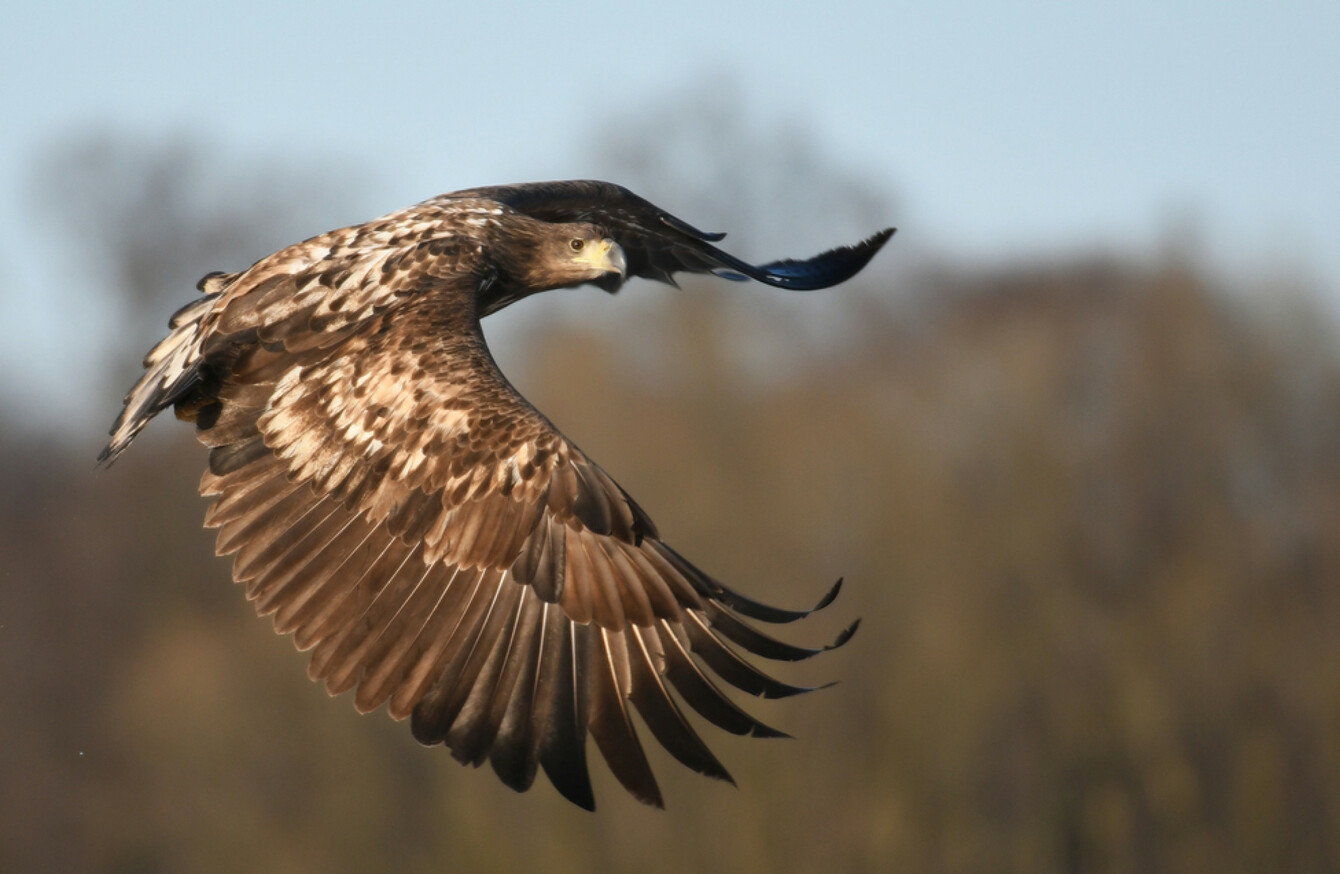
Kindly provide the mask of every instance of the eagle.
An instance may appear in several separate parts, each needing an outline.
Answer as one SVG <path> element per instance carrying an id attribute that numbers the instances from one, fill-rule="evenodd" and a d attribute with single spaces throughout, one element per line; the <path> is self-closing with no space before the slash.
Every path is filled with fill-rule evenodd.
<path id="1" fill-rule="evenodd" d="M 755 601 L 708 575 L 669 546 L 640 505 L 515 389 L 494 363 L 479 320 L 533 293 L 591 283 L 613 294 L 630 276 L 673 283 L 678 272 L 703 273 L 797 290 L 828 288 L 857 274 L 894 233 L 892 228 L 811 258 L 751 265 L 715 247 L 725 234 L 703 232 L 614 183 L 569 181 L 483 187 L 442 195 L 363 224 L 335 230 L 279 250 L 240 272 L 206 274 L 198 297 L 171 316 L 168 335 L 149 352 L 98 461 L 110 465 L 155 415 L 171 405 L 210 450 L 199 492 L 212 500 L 204 518 L 256 610 L 311 657 L 308 673 L 334 696 L 351 690 L 358 712 L 386 707 L 424 745 L 444 744 L 461 763 L 490 764 L 506 786 L 524 792 L 542 769 L 561 795 L 588 811 L 595 808 L 586 757 L 588 732 L 619 782 L 638 800 L 661 808 L 663 798 L 632 721 L 631 704 L 656 740 L 681 764 L 708 776 L 734 782 L 686 717 L 685 706 L 728 733 L 785 737 L 732 702 L 719 683 L 768 699 L 809 691 L 761 672 L 746 656 L 796 661 L 847 642 L 857 622 L 818 650 L 778 641 L 749 622 L 789 623 L 831 603 L 841 580 L 810 610 L 785 610 Z"/>

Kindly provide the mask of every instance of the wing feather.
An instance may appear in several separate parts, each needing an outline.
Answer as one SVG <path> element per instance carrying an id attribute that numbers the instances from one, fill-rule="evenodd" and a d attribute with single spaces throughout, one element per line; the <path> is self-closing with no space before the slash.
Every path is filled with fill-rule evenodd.
<path id="1" fill-rule="evenodd" d="M 569 549 L 567 554 L 571 563 L 568 572 L 569 579 L 589 580 L 591 584 L 573 586 L 577 589 L 589 589 L 593 595 L 593 620 L 603 628 L 618 631 L 624 628 L 628 620 L 619 586 L 607 557 L 593 538 L 579 534 L 574 538 L 577 542 L 577 549 Z M 574 557 L 581 555 L 580 565 L 573 561 Z"/>
<path id="2" fill-rule="evenodd" d="M 833 644 L 817 648 L 799 647 L 779 641 L 748 625 L 715 603 L 709 603 L 704 612 L 713 628 L 719 630 L 725 637 L 751 653 L 773 660 L 790 661 L 803 660 L 841 645 L 847 641 L 856 630 L 855 623 L 842 631 Z"/>
<path id="3" fill-rule="evenodd" d="M 361 614 L 343 629 L 343 633 L 335 635 L 316 647 L 311 664 L 325 678 L 327 689 L 333 694 L 340 694 L 355 687 L 369 668 L 376 670 L 370 654 L 386 627 L 403 609 L 407 601 L 420 586 L 429 569 L 423 565 L 417 545 L 407 549 L 398 565 L 367 599 Z"/>
<path id="4" fill-rule="evenodd" d="M 263 550 L 248 571 L 235 570 L 235 581 L 246 584 L 246 597 L 256 602 L 258 614 L 265 615 L 269 612 L 267 606 L 275 596 L 296 579 L 307 579 L 306 567 L 348 529 L 353 519 L 330 501 L 323 501 L 303 519 L 304 524 L 294 526 L 271 543 L 271 547 Z"/>
<path id="5" fill-rule="evenodd" d="M 515 585 L 518 594 L 515 620 L 505 646 L 500 645 L 494 650 L 497 661 L 495 682 L 477 683 L 454 729 L 459 730 L 455 738 L 450 738 L 457 759 L 477 766 L 490 757 L 490 750 L 518 741 L 499 740 L 499 732 L 508 713 L 515 707 L 524 710 L 528 704 L 534 657 L 541 637 L 540 621 L 544 605 L 529 589 Z M 514 730 L 527 722 L 518 718 Z"/>
<path id="6" fill-rule="evenodd" d="M 532 784 L 538 768 L 538 759 L 534 739 L 534 713 L 538 708 L 535 700 L 539 667 L 546 655 L 545 643 L 550 625 L 558 619 L 550 617 L 550 606 L 538 598 L 532 590 L 525 590 L 522 595 L 524 608 L 529 612 L 520 621 L 525 632 L 509 655 L 508 675 L 495 698 L 492 717 L 495 725 L 495 739 L 488 751 L 488 757 L 495 771 L 507 786 L 523 792 Z"/>
<path id="7" fill-rule="evenodd" d="M 326 680 L 327 690 L 334 694 L 344 690 L 331 676 L 335 669 L 334 658 L 339 652 L 349 650 L 368 635 L 369 629 L 363 619 L 369 607 L 406 565 L 414 548 L 397 539 L 388 538 L 384 547 L 353 582 L 334 598 L 328 608 L 319 615 L 308 634 L 310 641 L 306 645 L 315 647 L 307 670 L 312 678 Z"/>
<path id="8" fill-rule="evenodd" d="M 307 604 L 317 598 L 327 587 L 338 588 L 337 572 L 349 562 L 355 554 L 366 551 L 373 529 L 360 518 L 348 516 L 334 534 L 320 544 L 314 543 L 310 553 L 295 560 L 257 588 L 255 607 L 260 615 L 274 614 L 275 630 L 284 635 L 296 630 L 294 619 Z"/>
<path id="9" fill-rule="evenodd" d="M 425 638 L 423 631 L 433 619 L 444 600 L 464 586 L 457 586 L 457 579 L 463 575 L 470 576 L 469 570 L 454 569 L 440 563 L 427 565 L 415 586 L 402 601 L 395 614 L 380 630 L 374 643 L 360 660 L 360 672 L 354 706 L 361 712 L 369 712 L 384 703 L 404 681 L 408 666 L 418 662 L 423 655 L 423 647 L 432 643 L 432 637 Z"/>
<path id="10" fill-rule="evenodd" d="M 601 568 L 600 575 L 609 581 L 604 585 L 611 586 L 627 621 L 635 626 L 650 627 L 656 620 L 656 614 L 652 607 L 647 583 L 642 580 L 637 570 L 627 558 L 626 545 L 606 538 L 598 541 L 592 541 L 591 546 L 598 548 L 602 553 L 596 563 Z M 664 609 L 673 616 L 678 616 L 678 605 L 667 605 Z"/>
<path id="11" fill-rule="evenodd" d="M 249 532 L 243 535 L 248 540 L 234 558 L 234 577 L 237 582 L 248 584 L 246 590 L 248 598 L 256 597 L 259 578 L 269 575 L 280 562 L 303 555 L 309 536 L 320 529 L 337 509 L 331 502 L 323 501 L 309 489 L 300 487 L 292 493 L 289 501 L 278 504 L 272 512 L 257 523 L 267 525 L 272 533 L 257 536 Z M 295 506 L 284 514 L 280 513 L 290 502 Z"/>
<path id="12" fill-rule="evenodd" d="M 475 690 L 476 682 L 490 661 L 491 652 L 510 638 L 514 614 L 513 609 L 521 591 L 516 585 L 504 585 L 500 578 L 498 584 L 491 586 L 491 597 L 487 599 L 486 609 L 482 610 L 482 622 L 473 628 L 470 637 L 455 654 L 445 671 L 428 690 L 413 709 L 412 722 L 415 736 L 423 743 L 445 743 L 452 748 L 452 726 Z M 496 678 L 492 672 L 484 672 L 483 682 L 487 684 Z"/>
<path id="13" fill-rule="evenodd" d="M 244 568 L 248 567 L 255 556 L 268 546 L 271 538 L 282 533 L 311 510 L 318 500 L 318 496 L 301 484 L 292 484 L 292 488 L 278 489 L 274 494 L 266 495 L 265 500 L 249 507 L 249 511 L 223 526 L 217 546 L 225 554 L 234 550 L 238 552 L 235 562 L 241 562 Z"/>
<path id="14" fill-rule="evenodd" d="M 719 727 L 738 735 L 750 735 L 758 737 L 784 737 L 788 735 L 762 723 L 734 704 L 706 675 L 691 657 L 689 651 L 667 622 L 662 621 L 657 627 L 666 661 L 665 677 L 686 701 L 701 715 Z"/>
<path id="15" fill-rule="evenodd" d="M 633 796 L 646 803 L 662 809 L 664 805 L 662 796 L 630 717 L 626 703 L 632 691 L 624 636 L 594 625 L 581 625 L 576 630 L 592 653 L 588 689 L 591 709 L 589 727 L 592 735 L 616 778 Z"/>
<path id="16" fill-rule="evenodd" d="M 488 589 L 494 574 L 473 569 L 464 569 L 459 572 L 458 583 L 438 605 L 430 621 L 418 634 L 422 650 L 415 662 L 408 667 L 402 681 L 392 693 L 389 707 L 391 715 L 398 720 L 408 717 L 430 686 L 437 681 L 456 652 L 468 643 L 477 627 L 483 605 L 487 603 Z"/>
<path id="17" fill-rule="evenodd" d="M 521 587 L 504 582 L 499 603 L 495 606 L 496 622 L 492 617 L 472 657 L 472 662 L 478 666 L 474 675 L 460 685 L 469 690 L 452 719 L 445 743 L 457 760 L 465 764 L 478 765 L 485 759 L 495 729 L 489 719 L 491 705 L 506 672 L 508 656 L 516 639 L 527 636 L 522 627 L 525 593 Z"/>
<path id="18" fill-rule="evenodd" d="M 589 648 L 576 629 L 591 630 L 591 625 L 579 626 L 565 616 L 557 604 L 546 604 L 545 648 L 552 655 L 540 664 L 536 679 L 535 702 L 531 723 L 537 759 L 552 784 L 568 800 L 587 810 L 595 810 L 595 801 L 586 762 L 586 743 L 590 714 L 589 698 L 585 690 L 590 668 Z"/>
<path id="19" fill-rule="evenodd" d="M 689 612 L 684 626 L 693 652 L 723 680 L 750 694 L 767 698 L 783 698 L 810 691 L 820 687 L 801 687 L 780 682 L 763 673 L 742 658 L 715 636 L 697 612 Z"/>
<path id="20" fill-rule="evenodd" d="M 521 591 L 521 602 L 524 612 L 517 624 L 516 640 L 508 654 L 507 672 L 498 686 L 489 715 L 489 721 L 493 734 L 492 742 L 480 750 L 487 755 L 494 772 L 513 790 L 524 791 L 534 782 L 539 761 L 533 752 L 532 733 L 532 717 L 536 672 L 544 653 L 545 618 L 549 607 L 528 589 Z"/>
<path id="21" fill-rule="evenodd" d="M 307 651 L 334 633 L 342 616 L 341 611 L 346 601 L 353 597 L 358 585 L 385 557 L 391 550 L 403 548 L 403 544 L 378 534 L 377 527 L 360 518 L 360 529 L 365 532 L 357 544 L 342 557 L 335 560 L 336 550 L 327 550 L 332 559 L 328 564 L 324 561 L 314 569 L 314 576 L 326 572 L 324 582 L 307 598 L 276 604 L 276 628 L 294 632 L 294 645 L 301 651 Z"/>
<path id="22" fill-rule="evenodd" d="M 662 678 L 664 673 L 664 657 L 659 640 L 650 630 L 645 634 L 636 625 L 629 628 L 628 648 L 630 657 L 631 686 L 629 697 L 658 741 L 682 764 L 702 774 L 734 784 L 734 780 L 690 725 L 674 702 Z"/>

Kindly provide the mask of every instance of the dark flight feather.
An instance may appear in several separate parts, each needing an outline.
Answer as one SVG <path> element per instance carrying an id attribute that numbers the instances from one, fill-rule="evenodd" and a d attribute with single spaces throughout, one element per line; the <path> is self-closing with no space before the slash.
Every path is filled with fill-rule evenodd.
<path id="1" fill-rule="evenodd" d="M 745 622 L 786 623 L 805 617 L 835 599 L 840 580 L 811 611 L 775 608 L 728 589 L 663 543 L 654 523 L 629 495 L 517 393 L 496 368 L 480 331 L 479 318 L 538 291 L 591 282 L 613 292 L 631 275 L 671 282 L 677 272 L 711 273 L 800 290 L 828 287 L 856 275 L 890 237 L 892 229 L 811 258 L 750 265 L 715 247 L 723 235 L 701 231 L 615 184 L 581 181 L 489 187 L 445 195 L 362 225 L 330 232 L 274 253 L 241 273 L 210 273 L 199 283 L 204 295 L 173 314 L 169 335 L 144 358 L 146 372 L 129 394 L 99 461 L 110 464 L 158 412 L 172 405 L 211 450 L 200 493 L 214 500 L 204 517 L 256 609 L 311 656 L 308 674 L 334 694 L 352 690 L 359 712 L 385 706 L 425 744 L 444 744 L 465 764 L 489 763 L 506 786 L 525 791 L 541 769 L 561 794 L 580 807 L 595 807 L 585 756 L 588 733 L 621 783 L 643 802 L 660 806 L 663 798 L 630 715 L 631 704 L 658 743 L 686 766 L 717 779 L 732 779 L 689 722 L 681 703 L 729 733 L 784 736 L 749 715 L 720 690 L 711 675 L 754 696 L 782 697 L 809 690 L 768 677 L 740 652 L 781 660 L 803 659 L 846 641 L 855 625 L 827 648 L 802 648 L 773 639 Z"/>

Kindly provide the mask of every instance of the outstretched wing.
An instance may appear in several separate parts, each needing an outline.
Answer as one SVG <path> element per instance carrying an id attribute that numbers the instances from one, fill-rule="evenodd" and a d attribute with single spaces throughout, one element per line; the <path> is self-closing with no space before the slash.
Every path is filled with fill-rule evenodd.
<path id="1" fill-rule="evenodd" d="M 457 192 L 443 198 L 477 198 L 497 201 L 519 212 L 550 222 L 588 221 L 604 228 L 623 248 L 628 265 L 627 274 L 672 283 L 675 272 L 713 273 L 731 279 L 751 278 L 770 285 L 795 290 L 811 290 L 829 287 L 850 279 L 863 268 L 895 232 L 888 228 L 853 246 L 842 246 L 803 260 L 786 259 L 755 267 L 713 246 L 726 234 L 703 232 L 618 185 L 599 181 L 564 181 L 486 187 Z M 614 291 L 620 281 L 616 276 L 602 286 Z"/>
<path id="2" fill-rule="evenodd" d="M 399 302 L 331 332 L 271 325 L 254 305 L 210 309 L 207 322 L 237 327 L 230 336 L 209 338 L 208 393 L 195 410 L 199 439 L 213 447 L 200 491 L 214 498 L 205 522 L 218 530 L 217 551 L 234 555 L 233 575 L 264 615 L 312 656 L 308 672 L 334 695 L 351 689 L 360 712 L 383 705 L 425 744 L 444 743 L 461 762 L 490 764 L 507 785 L 524 791 L 541 767 L 564 796 L 589 810 L 595 806 L 584 756 L 588 731 L 622 784 L 641 801 L 660 806 L 661 795 L 630 717 L 630 702 L 659 743 L 687 767 L 722 780 L 730 777 L 685 717 L 682 704 L 736 734 L 778 735 L 723 695 L 718 679 L 754 695 L 777 697 L 805 691 L 762 674 L 740 652 L 793 661 L 819 652 L 778 642 L 744 621 L 788 622 L 809 612 L 767 608 L 724 587 L 662 543 L 651 520 L 624 491 L 520 396 L 496 369 L 472 311 L 442 302 L 474 291 L 467 278 L 428 270 Z M 361 274 L 353 270 L 328 293 L 354 296 Z"/>

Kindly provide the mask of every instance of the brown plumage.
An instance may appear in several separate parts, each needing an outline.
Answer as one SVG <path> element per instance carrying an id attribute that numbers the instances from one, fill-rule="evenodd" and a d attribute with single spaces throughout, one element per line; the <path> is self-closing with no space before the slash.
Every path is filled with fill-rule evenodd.
<path id="1" fill-rule="evenodd" d="M 680 762 L 706 775 L 731 779 L 683 715 L 682 701 L 710 722 L 738 735 L 778 736 L 723 695 L 712 675 L 750 694 L 776 698 L 805 691 L 762 674 L 738 652 L 791 661 L 816 653 L 766 637 L 743 621 L 787 622 L 808 614 L 758 604 L 707 576 L 662 542 L 654 524 L 632 498 L 520 396 L 496 368 L 478 319 L 532 293 L 590 282 L 614 292 L 628 275 L 670 281 L 677 271 L 708 272 L 796 289 L 825 288 L 858 273 L 893 231 L 805 260 L 751 266 L 710 245 L 722 236 L 699 231 L 619 187 L 594 181 L 479 188 L 439 197 L 360 226 L 333 231 L 279 251 L 238 274 L 211 274 L 201 281 L 203 296 L 173 315 L 170 334 L 145 357 L 146 372 L 128 396 L 100 460 L 110 463 L 158 411 L 172 405 L 211 449 L 200 492 L 213 499 L 204 523 L 218 530 L 217 552 L 234 555 L 233 574 L 257 609 L 312 656 L 308 673 L 333 695 L 354 689 L 354 705 L 363 713 L 383 705 L 425 744 L 444 743 L 461 762 L 490 763 L 506 785 L 524 791 L 542 767 L 559 792 L 579 806 L 595 807 L 584 756 L 588 731 L 622 785 L 642 801 L 661 806 L 661 796 L 629 716 L 630 701 L 657 740 Z"/>

